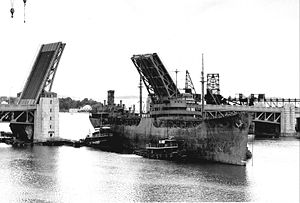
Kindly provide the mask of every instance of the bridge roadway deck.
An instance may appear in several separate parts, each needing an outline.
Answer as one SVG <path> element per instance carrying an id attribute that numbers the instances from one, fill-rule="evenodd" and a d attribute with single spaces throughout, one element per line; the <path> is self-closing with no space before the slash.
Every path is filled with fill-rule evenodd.
<path id="1" fill-rule="evenodd" d="M 282 108 L 276 107 L 266 107 L 250 106 L 246 106 L 228 105 L 205 105 L 204 109 L 207 111 L 232 111 L 249 112 L 263 112 L 278 113 L 282 112 Z"/>
<path id="2" fill-rule="evenodd" d="M 37 106 L 38 105 L 17 105 L 1 104 L 0 107 L 0 112 L 3 111 L 23 111 L 36 110 Z"/>

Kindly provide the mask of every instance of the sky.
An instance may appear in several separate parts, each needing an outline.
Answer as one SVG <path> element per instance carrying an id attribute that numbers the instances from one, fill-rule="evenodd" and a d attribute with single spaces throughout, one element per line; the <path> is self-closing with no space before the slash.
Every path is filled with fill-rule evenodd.
<path id="1" fill-rule="evenodd" d="M 14 19 L 10 16 L 11 0 L 1 0 L 0 5 L 0 75 L 0 96 L 16 96 L 23 88 L 39 49 L 42 44 L 60 41 L 65 42 L 66 46 L 60 61 L 52 89 L 61 97 L 69 96 L 75 99 L 91 98 L 98 101 L 106 100 L 108 90 L 115 90 L 116 102 L 130 98 L 132 103 L 138 103 L 139 88 L 139 75 L 130 58 L 135 54 L 157 53 L 175 82 L 175 70 L 178 69 L 178 88 L 184 88 L 185 70 L 189 71 L 197 93 L 201 92 L 201 54 L 204 54 L 205 73 L 220 73 L 220 90 L 223 97 L 234 96 L 239 93 L 246 95 L 264 93 L 266 97 L 299 98 L 299 0 L 116 0 L 83 0 L 28 0 L 25 9 L 26 23 L 24 23 L 24 12 L 23 1 L 15 0 L 13 4 L 15 10 Z M 142 93 L 147 96 L 145 87 Z"/>

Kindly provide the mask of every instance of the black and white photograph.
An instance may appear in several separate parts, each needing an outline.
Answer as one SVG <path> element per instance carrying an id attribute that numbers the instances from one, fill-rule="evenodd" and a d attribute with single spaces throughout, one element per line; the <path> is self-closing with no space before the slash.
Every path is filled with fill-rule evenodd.
<path id="1" fill-rule="evenodd" d="M 77 203 L 122 202 L 281 202 L 298 203 L 300 199 L 300 131 L 299 0 L 78 0 L 0 0 L 0 203 Z"/>

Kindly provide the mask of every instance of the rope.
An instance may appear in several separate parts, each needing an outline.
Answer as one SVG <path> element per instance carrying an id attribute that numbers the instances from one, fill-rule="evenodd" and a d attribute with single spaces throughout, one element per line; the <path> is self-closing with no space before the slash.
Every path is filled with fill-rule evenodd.
<path id="1" fill-rule="evenodd" d="M 14 0 L 11 0 L 11 9 L 10 10 L 11 14 L 11 18 L 13 18 L 14 10 Z"/>
<path id="2" fill-rule="evenodd" d="M 24 3 L 24 24 L 26 22 L 25 17 L 25 9 L 26 3 Z"/>

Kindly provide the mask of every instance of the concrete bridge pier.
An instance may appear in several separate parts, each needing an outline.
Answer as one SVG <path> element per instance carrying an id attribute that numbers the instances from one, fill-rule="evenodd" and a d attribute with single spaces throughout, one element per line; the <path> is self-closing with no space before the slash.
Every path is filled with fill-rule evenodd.
<path id="1" fill-rule="evenodd" d="M 49 92 L 51 93 L 44 93 L 40 99 L 35 112 L 34 121 L 34 132 L 33 141 L 36 142 L 43 142 L 49 140 L 53 140 L 59 138 L 59 99 L 57 98 L 57 94 L 55 93 Z"/>
<path id="2" fill-rule="evenodd" d="M 295 136 L 296 132 L 295 130 L 296 122 L 295 106 L 294 105 L 289 103 L 290 104 L 285 104 L 283 108 L 282 107 L 281 116 L 281 136 Z"/>

